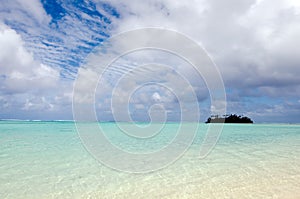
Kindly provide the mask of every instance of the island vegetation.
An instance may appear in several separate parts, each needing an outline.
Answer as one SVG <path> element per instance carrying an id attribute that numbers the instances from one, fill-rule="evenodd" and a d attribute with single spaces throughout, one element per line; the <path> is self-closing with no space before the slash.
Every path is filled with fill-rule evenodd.
<path id="1" fill-rule="evenodd" d="M 229 114 L 231 115 L 225 115 L 221 117 L 218 115 L 213 115 L 207 119 L 208 120 L 204 123 L 253 123 L 253 121 L 249 118 L 248 117 L 234 114 Z"/>

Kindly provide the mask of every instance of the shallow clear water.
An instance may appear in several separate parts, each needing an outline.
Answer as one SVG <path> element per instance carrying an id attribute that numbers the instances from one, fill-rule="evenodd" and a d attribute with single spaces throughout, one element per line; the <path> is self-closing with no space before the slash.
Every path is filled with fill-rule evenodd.
<path id="1" fill-rule="evenodd" d="M 74 124 L 70 122 L 22 122 L 0 121 L 0 198 L 300 198 L 300 125 L 264 125 L 258 124 L 250 125 L 226 124 L 219 140 L 212 152 L 204 160 L 198 157 L 200 147 L 208 125 L 201 124 L 194 142 L 187 152 L 176 162 L 161 170 L 145 174 L 132 174 L 117 171 L 102 165 L 88 153 L 81 143 Z M 116 131 L 113 123 L 107 123 L 105 128 L 111 131 L 111 139 L 116 139 L 119 146 L 125 150 L 144 149 L 150 151 L 159 146 L 167 143 L 163 136 L 143 144 L 128 142 Z M 165 125 L 165 133 L 172 134 L 177 124 L 171 123 Z"/>

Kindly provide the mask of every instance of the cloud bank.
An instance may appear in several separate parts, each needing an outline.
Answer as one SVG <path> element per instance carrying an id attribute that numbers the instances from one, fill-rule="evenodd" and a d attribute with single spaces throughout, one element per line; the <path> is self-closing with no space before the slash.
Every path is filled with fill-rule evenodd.
<path id="1" fill-rule="evenodd" d="M 148 0 L 141 2 L 136 0 L 124 1 L 81 1 L 69 4 L 57 1 L 39 1 L 35 0 L 11 2 L 5 0 L 0 11 L 0 86 L 1 118 L 40 119 L 71 119 L 71 106 L 72 84 L 76 76 L 78 67 L 83 64 L 87 55 L 106 38 L 112 35 L 135 28 L 154 27 L 167 28 L 183 33 L 203 46 L 217 65 L 222 75 L 227 91 L 227 102 L 228 112 L 248 115 L 257 122 L 300 122 L 300 77 L 300 37 L 300 3 L 296 0 L 228 0 L 224 1 L 210 0 L 173 1 L 169 0 Z M 147 106 L 143 96 L 149 102 L 153 101 L 171 100 L 167 106 L 171 111 L 177 108 L 166 91 L 160 91 L 154 92 L 146 89 L 135 99 L 134 110 L 144 110 Z M 203 107 L 199 107 L 205 117 L 210 114 L 208 93 L 203 82 L 196 77 L 191 80 L 194 87 L 198 89 L 199 99 Z M 108 91 L 119 76 L 135 65 L 122 62 L 114 66 L 103 82 Z M 107 119 L 109 120 L 109 109 L 104 100 L 110 96 L 102 92 L 98 106 L 103 111 L 108 111 Z M 180 69 L 182 73 L 191 74 L 192 70 L 186 70 L 183 64 Z M 173 64 L 163 58 L 156 58 L 163 63 Z M 172 75 L 168 76 L 160 76 L 172 79 Z"/>

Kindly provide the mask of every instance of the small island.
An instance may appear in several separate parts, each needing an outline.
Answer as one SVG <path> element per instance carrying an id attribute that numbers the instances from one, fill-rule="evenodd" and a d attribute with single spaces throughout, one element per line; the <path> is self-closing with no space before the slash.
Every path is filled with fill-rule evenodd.
<path id="1" fill-rule="evenodd" d="M 218 115 L 213 115 L 207 119 L 208 120 L 204 123 L 253 123 L 253 121 L 249 118 L 244 116 L 233 114 L 229 115 L 225 115 L 222 117 L 221 117 Z"/>

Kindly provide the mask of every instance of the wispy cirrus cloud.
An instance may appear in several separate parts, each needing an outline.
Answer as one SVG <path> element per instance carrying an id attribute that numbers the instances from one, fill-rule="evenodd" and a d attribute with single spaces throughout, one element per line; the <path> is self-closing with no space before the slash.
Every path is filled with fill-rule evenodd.
<path id="1" fill-rule="evenodd" d="M 35 58 L 44 64 L 61 70 L 61 75 L 67 78 L 75 78 L 77 68 L 83 62 L 87 54 L 97 45 L 102 41 L 109 36 L 110 26 L 113 18 L 118 17 L 117 12 L 112 12 L 113 8 L 103 3 L 102 8 L 103 14 L 98 11 L 99 6 L 93 2 L 83 1 L 79 1 L 73 4 L 64 1 L 60 2 L 52 1 L 43 1 L 34 0 L 30 1 L 18 1 L 17 3 L 12 1 L 4 1 L 1 11 L 0 20 L 19 33 L 24 41 L 26 48 L 35 55 Z"/>

